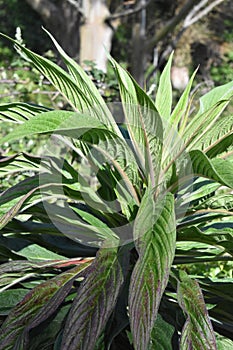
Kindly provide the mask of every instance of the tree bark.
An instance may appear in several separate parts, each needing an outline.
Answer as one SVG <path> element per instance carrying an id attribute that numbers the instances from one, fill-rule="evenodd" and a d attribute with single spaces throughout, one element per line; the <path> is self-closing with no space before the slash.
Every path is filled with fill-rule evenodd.
<path id="1" fill-rule="evenodd" d="M 56 4 L 49 0 L 26 0 L 27 3 L 40 15 L 44 25 L 53 35 L 58 41 L 66 52 L 72 57 L 77 57 L 80 48 L 79 41 L 79 37 L 80 15 L 79 10 L 66 1 L 62 0 L 57 0 Z"/>
<path id="2" fill-rule="evenodd" d="M 109 17 L 110 13 L 105 0 L 83 0 L 83 10 L 85 18 L 85 22 L 83 24 L 80 29 L 80 38 L 81 42 L 80 53 L 80 63 L 82 64 L 86 61 L 91 61 L 95 62 L 97 68 L 102 70 L 102 71 L 106 72 L 107 68 L 107 52 L 110 52 L 111 48 L 111 44 L 113 35 L 113 29 L 106 23 L 106 19 Z"/>
<path id="3" fill-rule="evenodd" d="M 147 44 L 147 50 L 153 50 L 154 48 L 158 43 L 159 42 L 165 38 L 167 34 L 172 32 L 175 28 L 188 14 L 195 5 L 201 1 L 199 0 L 188 0 L 186 4 L 182 7 L 179 13 L 162 28 Z"/>

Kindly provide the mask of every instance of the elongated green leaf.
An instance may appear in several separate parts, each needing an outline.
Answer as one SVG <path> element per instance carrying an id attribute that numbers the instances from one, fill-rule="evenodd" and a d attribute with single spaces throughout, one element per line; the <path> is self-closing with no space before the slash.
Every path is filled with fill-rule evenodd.
<path id="1" fill-rule="evenodd" d="M 137 243 L 136 247 L 139 253 L 139 257 L 132 274 L 129 295 L 129 310 L 131 329 L 133 336 L 133 342 L 136 350 L 144 350 L 148 347 L 152 329 L 157 316 L 158 310 L 163 293 L 168 281 L 169 273 L 174 256 L 176 236 L 175 231 L 174 200 L 172 194 L 167 194 L 164 200 L 159 200 L 159 203 L 155 203 L 153 199 L 153 193 L 148 192 L 143 199 L 142 203 L 135 221 L 134 230 L 135 238 Z"/>
<path id="2" fill-rule="evenodd" d="M 189 152 L 190 158 L 192 163 L 193 173 L 199 176 L 205 177 L 209 179 L 220 183 L 233 189 L 233 179 L 232 175 L 233 171 L 233 163 L 227 160 L 224 160 L 219 158 L 211 160 L 203 153 L 197 149 L 193 151 Z"/>
<path id="3" fill-rule="evenodd" d="M 217 350 L 216 341 L 211 322 L 209 318 L 204 299 L 200 288 L 196 280 L 192 280 L 183 270 L 180 274 L 180 281 L 178 284 L 178 300 L 181 307 L 187 316 L 187 319 L 182 331 L 180 347 L 181 350 Z"/>
<path id="4" fill-rule="evenodd" d="M 200 98 L 200 104 L 199 115 L 203 114 L 204 112 L 208 110 L 221 100 L 225 100 L 230 99 L 233 95 L 233 81 L 230 82 L 221 86 L 216 87 Z"/>
<path id="5" fill-rule="evenodd" d="M 61 181 L 60 177 L 56 178 L 56 175 L 51 179 L 58 182 L 50 183 L 50 176 L 47 174 L 42 174 L 39 176 L 37 175 L 18 183 L 16 185 L 2 193 L 0 197 L 0 230 L 6 225 L 13 219 L 32 197 L 35 202 L 40 202 L 43 198 L 42 194 L 44 190 L 54 191 L 54 187 L 58 189 L 56 195 L 60 194 L 61 185 Z M 33 202 L 29 205 L 33 206 Z M 65 184 L 66 179 L 63 179 Z"/>
<path id="6" fill-rule="evenodd" d="M 56 206 L 51 206 L 46 205 L 47 212 L 49 212 L 49 217 L 52 221 L 55 226 L 59 228 L 60 231 L 65 233 L 69 237 L 83 244 L 95 245 L 100 246 L 102 242 L 112 237 L 116 239 L 118 238 L 114 232 L 103 222 L 99 219 L 94 216 L 94 215 L 74 207 L 75 206 L 71 207 L 72 210 L 68 211 L 63 208 Z M 75 215 L 74 212 L 78 214 L 79 215 Z"/>
<path id="7" fill-rule="evenodd" d="M 66 130 L 68 135 L 73 136 L 72 130 L 76 130 L 77 137 L 81 134 L 91 129 L 97 128 L 101 128 L 106 129 L 104 125 L 100 122 L 94 118 L 84 114 L 80 114 L 72 112 L 66 111 L 48 111 L 50 112 L 41 113 L 19 126 L 13 131 L 1 140 L 2 143 L 22 138 L 26 136 L 31 136 L 36 134 L 45 133 L 61 133 L 66 134 Z"/>
<path id="8" fill-rule="evenodd" d="M 50 110 L 42 106 L 38 106 L 31 104 L 16 102 L 17 103 L 12 103 L 0 105 L 0 120 L 7 121 L 13 121 L 19 123 L 21 123 L 30 118 L 38 114 L 38 113 L 42 113 L 47 111 Z"/>
<path id="9" fill-rule="evenodd" d="M 0 350 L 11 350 L 14 345 L 19 341 L 19 336 L 25 329 L 29 330 L 34 327 L 35 323 L 41 322 L 55 312 L 56 308 L 60 305 L 61 301 L 65 298 L 72 286 L 73 279 L 77 277 L 80 272 L 87 267 L 91 263 L 86 263 L 60 275 L 52 279 L 41 284 L 28 293 L 23 299 L 10 313 L 0 329 Z M 68 283 L 68 290 L 65 288 Z M 57 303 L 55 302 L 58 297 Z"/>
<path id="10" fill-rule="evenodd" d="M 55 39 L 48 31 L 44 29 L 49 36 L 52 40 L 54 44 L 64 61 L 71 75 L 75 81 L 78 87 L 90 100 L 93 106 L 99 113 L 99 117 L 102 122 L 108 125 L 111 129 L 115 131 L 118 136 L 122 137 L 122 136 L 117 126 L 115 121 L 110 112 L 101 95 L 98 91 L 96 87 L 90 78 L 85 72 L 80 65 L 79 65 L 72 59 L 67 55 Z"/>
<path id="11" fill-rule="evenodd" d="M 34 65 L 40 72 L 42 74 L 47 77 L 48 80 L 54 85 L 57 90 L 61 92 L 71 105 L 80 112 L 86 110 L 90 107 L 90 102 L 87 97 L 77 86 L 73 79 L 69 75 L 69 74 L 57 65 L 51 61 L 39 55 L 34 53 L 30 50 L 25 47 L 15 40 L 5 35 L 1 34 L 13 43 Z"/>
<path id="12" fill-rule="evenodd" d="M 210 208 L 211 209 L 222 209 L 229 210 L 227 211 L 233 210 L 233 198 L 232 194 L 228 193 L 223 194 L 219 194 L 215 193 L 215 195 L 210 198 L 207 199 L 195 207 L 198 209 Z"/>
<path id="13" fill-rule="evenodd" d="M 220 350 L 232 350 L 233 346 L 233 341 L 231 339 L 221 336 L 217 334 L 216 333 L 217 349 Z"/>
<path id="14" fill-rule="evenodd" d="M 152 181 L 153 187 L 158 179 L 160 167 L 163 135 L 162 121 L 153 102 L 140 87 L 136 82 L 118 63 L 111 58 L 110 59 L 116 73 L 119 84 L 121 97 L 123 104 L 125 123 L 130 136 L 131 141 L 141 169 L 146 179 Z"/>
<path id="15" fill-rule="evenodd" d="M 203 138 L 204 138 L 207 131 L 210 133 L 216 121 L 229 103 L 229 101 L 233 95 L 233 82 L 224 85 L 216 88 L 212 90 L 200 99 L 200 107 L 199 111 L 195 117 L 191 121 L 187 126 L 184 135 L 184 139 L 188 140 L 189 148 L 192 148 L 192 143 L 199 142 Z"/>
<path id="16" fill-rule="evenodd" d="M 35 244 L 31 244 L 18 251 L 18 254 L 28 259 L 29 260 L 34 261 L 32 260 L 39 261 L 60 260 L 63 259 L 65 260 L 65 257 L 55 253 L 39 245 Z"/>
<path id="17" fill-rule="evenodd" d="M 0 177 L 6 177 L 13 174 L 20 173 L 25 173 L 29 171 L 36 173 L 40 170 L 39 166 L 36 162 L 31 160 L 35 157 L 28 157 L 28 159 L 23 155 L 16 154 L 16 155 L 9 157 L 2 157 L 0 160 Z"/>
<path id="18" fill-rule="evenodd" d="M 233 230 L 227 229 L 213 229 L 213 228 L 208 230 L 202 231 L 197 227 L 195 226 L 191 226 L 184 229 L 178 230 L 178 236 L 177 240 L 180 241 L 190 241 L 204 243 L 210 245 L 223 247 L 225 251 L 233 256 Z"/>
<path id="19" fill-rule="evenodd" d="M 106 133 L 102 133 L 97 130 L 98 134 L 93 131 L 87 136 L 91 145 L 91 152 L 87 153 L 89 158 L 98 169 L 100 170 L 104 168 L 105 177 L 104 182 L 108 183 L 108 177 L 113 178 L 113 173 L 108 172 L 106 167 L 103 165 L 106 163 L 118 173 L 120 178 L 112 180 L 117 181 L 116 186 L 118 186 L 118 191 L 121 186 L 127 191 L 134 202 L 138 204 L 139 203 L 136 191 L 135 190 L 134 185 L 139 186 L 140 182 L 137 163 L 133 154 L 132 151 L 124 140 L 106 135 Z M 114 188 L 111 182 L 110 186 L 112 191 Z M 108 175 L 106 178 L 106 173 Z"/>
<path id="20" fill-rule="evenodd" d="M 233 116 L 226 115 L 228 116 L 221 117 L 205 134 L 203 138 L 197 140 L 192 143 L 192 148 L 203 150 L 204 152 L 208 152 L 209 155 L 211 155 L 211 158 L 223 152 L 226 152 L 228 147 L 233 144 Z"/>
<path id="21" fill-rule="evenodd" d="M 42 74 L 54 85 L 56 89 L 62 93 L 69 103 L 76 111 L 83 112 L 88 112 L 97 119 L 102 121 L 106 123 L 110 115 L 109 112 L 107 117 L 103 112 L 103 108 L 99 105 L 95 108 L 93 105 L 93 97 L 89 94 L 83 92 L 83 91 L 71 75 L 57 65 L 51 61 L 39 55 L 34 53 L 21 44 L 17 41 L 3 34 L 0 34 L 12 42 L 33 64 L 40 72 Z M 108 123 L 109 128 L 114 129 L 115 124 Z M 93 91 L 92 87 L 90 85 L 90 90 Z M 117 130 L 115 126 L 115 131 Z"/>
<path id="22" fill-rule="evenodd" d="M 197 70 L 195 70 L 190 79 L 189 82 L 181 96 L 172 113 L 169 121 L 172 126 L 175 127 L 179 124 L 182 119 L 183 119 L 183 121 L 180 127 L 181 130 L 183 130 L 184 125 L 186 117 L 187 109 L 189 100 L 189 96 L 191 89 Z"/>
<path id="23" fill-rule="evenodd" d="M 7 142 L 27 136 L 29 136 L 40 133 L 53 133 L 67 135 L 76 138 L 82 137 L 85 132 L 87 132 L 85 138 L 87 143 L 99 143 L 98 147 L 98 152 L 102 153 L 102 159 L 104 156 L 104 161 L 108 160 L 111 164 L 113 163 L 124 179 L 131 192 L 135 198 L 137 197 L 132 184 L 138 183 L 137 165 L 133 154 L 126 142 L 115 134 L 111 133 L 103 124 L 94 118 L 84 115 L 66 111 L 50 111 L 52 112 L 43 113 L 29 120 L 2 139 L 2 143 Z"/>
<path id="24" fill-rule="evenodd" d="M 67 263 L 67 259 L 61 259 L 63 260 L 58 260 L 52 261 L 48 260 L 48 261 L 39 262 L 23 260 L 16 260 L 5 263 L 0 265 L 0 273 L 1 275 L 5 273 L 11 273 L 31 270 L 36 269 L 44 269 L 59 266 L 66 265 Z M 70 259 L 69 260 L 70 264 L 74 263 L 75 264 L 79 262 L 79 260 L 81 264 L 83 259 L 79 258 L 74 260 Z"/>
<path id="25" fill-rule="evenodd" d="M 78 291 L 78 294 L 72 305 L 66 324 L 63 336 L 62 347 L 63 350 L 91 350 L 95 348 L 95 344 L 112 312 L 116 303 L 120 288 L 123 282 L 122 272 L 118 262 L 118 249 L 117 248 L 102 248 L 99 252 L 95 262 L 93 263 L 91 271 L 86 279 L 82 284 Z"/>
<path id="26" fill-rule="evenodd" d="M 173 55 L 173 52 L 170 56 L 168 61 L 161 75 L 159 82 L 159 84 L 156 96 L 156 107 L 161 117 L 169 121 L 171 117 L 172 99 L 172 95 L 171 74 L 171 67 Z"/>
<path id="27" fill-rule="evenodd" d="M 176 206 L 188 205 L 186 204 L 191 203 L 196 206 L 194 207 L 199 207 L 198 205 L 203 202 L 206 198 L 211 196 L 220 186 L 220 184 L 207 179 L 202 177 L 198 177 L 195 181 L 191 183 L 191 184 L 180 191 L 179 192 L 179 197 L 180 197 L 176 202 Z"/>

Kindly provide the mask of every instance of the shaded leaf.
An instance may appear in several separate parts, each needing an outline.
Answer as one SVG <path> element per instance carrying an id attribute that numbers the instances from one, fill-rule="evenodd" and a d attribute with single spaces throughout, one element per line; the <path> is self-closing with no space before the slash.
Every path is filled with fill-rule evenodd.
<path id="1" fill-rule="evenodd" d="M 101 248 L 94 263 L 93 264 L 86 279 L 81 285 L 78 291 L 78 294 L 72 305 L 66 324 L 63 336 L 62 347 L 63 350 L 91 350 L 95 348 L 96 342 L 102 331 L 113 309 L 114 309 L 120 288 L 123 282 L 123 276 L 118 261 L 118 248 L 109 248 Z"/>
<path id="2" fill-rule="evenodd" d="M 0 315 L 7 315 L 12 308 L 16 306 L 16 304 L 18 304 L 28 292 L 28 290 L 26 289 L 22 289 L 16 288 L 18 289 L 8 290 L 7 290 L 0 292 Z"/>
<path id="3" fill-rule="evenodd" d="M 12 309 L 7 318 L 0 329 L 0 349 L 5 350 L 12 349 L 12 346 L 20 342 L 22 338 L 18 338 L 24 330 L 25 334 L 36 325 L 37 325 L 52 314 L 64 299 L 71 288 L 73 279 L 90 264 L 90 262 L 74 268 L 69 271 L 57 276 L 52 279 L 41 284 L 30 291 L 16 307 Z"/>
<path id="4" fill-rule="evenodd" d="M 190 241 L 204 243 L 210 245 L 216 246 L 220 246 L 224 248 L 224 250 L 233 256 L 233 230 L 225 229 L 220 230 L 222 229 L 215 230 L 213 229 L 202 231 L 197 227 L 195 226 L 191 226 L 179 231 L 178 232 L 178 241 Z"/>
<path id="5" fill-rule="evenodd" d="M 175 330 L 174 327 L 165 321 L 162 318 L 159 313 L 151 333 L 151 337 L 150 344 L 148 350 L 173 350 L 172 345 L 172 338 Z"/>
<path id="6" fill-rule="evenodd" d="M 142 203 L 135 221 L 134 230 L 134 234 L 137 241 L 136 247 L 139 253 L 139 257 L 132 274 L 129 295 L 129 311 L 131 328 L 135 349 L 140 350 L 146 349 L 149 344 L 150 337 L 153 326 L 157 316 L 158 310 L 162 296 L 168 281 L 169 273 L 174 256 L 175 250 L 175 244 L 176 238 L 175 231 L 174 200 L 172 194 L 167 194 L 163 200 L 159 199 L 157 203 L 153 200 L 153 193 L 149 192 L 143 198 Z"/>
<path id="7" fill-rule="evenodd" d="M 180 350 L 212 350 L 217 349 L 216 345 L 216 341 L 211 322 L 209 318 L 204 299 L 200 288 L 197 281 L 193 280 L 183 271 L 179 273 L 180 278 L 180 282 L 178 284 L 178 298 L 179 304 L 185 313 L 187 317 L 186 322 L 182 330 L 180 346 Z"/>

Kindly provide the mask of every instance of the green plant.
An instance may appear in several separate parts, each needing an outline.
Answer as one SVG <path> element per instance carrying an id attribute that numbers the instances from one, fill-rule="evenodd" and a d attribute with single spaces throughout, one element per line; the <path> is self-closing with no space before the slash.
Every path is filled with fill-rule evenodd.
<path id="1" fill-rule="evenodd" d="M 233 68 L 233 51 L 229 51 L 224 55 L 222 60 L 221 65 L 212 67 L 211 70 L 211 76 L 215 83 L 216 82 L 218 84 L 224 81 L 232 80 L 233 78 L 233 72 L 232 74 Z"/>
<path id="2" fill-rule="evenodd" d="M 45 111 L 39 107 L 24 103 L 7 104 L 0 106 L 0 116 L 3 123 L 12 120 L 19 125 L 0 142 L 10 147 L 12 141 L 37 134 L 48 135 L 48 151 L 38 155 L 23 153 L 11 155 L 3 154 L 0 160 L 1 177 L 6 178 L 14 172 L 23 173 L 25 178 L 2 193 L 0 199 L 1 230 L 0 247 L 1 297 L 0 314 L 3 320 L 0 335 L 0 349 L 60 349 L 65 350 L 90 349 L 197 349 L 232 349 L 232 278 L 206 278 L 200 275 L 189 275 L 185 270 L 191 264 L 217 262 L 232 263 L 233 242 L 232 195 L 233 180 L 232 137 L 232 115 L 222 115 L 233 95 L 233 82 L 214 89 L 200 98 L 200 109 L 193 111 L 190 92 L 195 72 L 173 111 L 170 75 L 172 55 L 161 75 L 155 104 L 123 68 L 110 58 L 119 83 L 121 104 L 106 105 L 91 80 L 75 62 L 69 58 L 51 36 L 67 67 L 69 74 L 52 62 L 34 53 L 10 38 L 31 62 L 65 97 L 74 111 Z"/>

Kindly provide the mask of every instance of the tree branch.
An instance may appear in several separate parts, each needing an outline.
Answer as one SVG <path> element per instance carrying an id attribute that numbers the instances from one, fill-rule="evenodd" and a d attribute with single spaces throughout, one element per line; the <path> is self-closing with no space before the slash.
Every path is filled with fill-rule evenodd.
<path id="1" fill-rule="evenodd" d="M 198 10 L 203 7 L 207 2 L 208 4 L 208 0 L 202 0 L 199 5 L 194 7 L 192 11 L 190 13 L 185 19 L 183 26 L 183 28 L 186 28 L 193 24 L 203 17 L 207 15 L 212 9 L 224 1 L 226 0 L 216 0 L 214 1 L 208 6 L 198 13 Z"/>
<path id="2" fill-rule="evenodd" d="M 149 77 L 151 77 L 161 64 L 162 65 L 163 65 L 166 59 L 170 54 L 176 47 L 180 39 L 183 34 L 187 29 L 187 28 L 200 19 L 204 16 L 208 14 L 214 7 L 218 5 L 225 0 L 216 0 L 214 1 L 208 6 L 197 14 L 198 11 L 204 6 L 208 3 L 208 0 L 202 0 L 198 5 L 194 6 L 194 7 L 187 16 L 184 21 L 184 23 L 181 29 L 180 29 L 175 37 L 167 48 L 165 49 L 160 58 L 159 64 L 156 65 L 154 69 L 151 73 Z"/>
<path id="3" fill-rule="evenodd" d="M 119 18 L 130 16 L 140 12 L 148 6 L 151 1 L 152 0 L 147 0 L 142 6 L 140 3 L 134 8 L 127 10 L 116 13 L 109 16 L 106 20 L 109 21 L 115 20 Z"/>
<path id="4" fill-rule="evenodd" d="M 84 16 L 84 11 L 82 7 L 81 6 L 81 1 L 79 0 L 75 1 L 77 0 L 65 0 L 70 4 L 74 7 L 74 8 L 78 10 L 79 13 L 83 16 Z"/>
<path id="5" fill-rule="evenodd" d="M 160 41 L 168 34 L 187 16 L 190 11 L 194 6 L 196 4 L 200 1 L 198 0 L 188 0 L 186 4 L 182 7 L 179 13 L 171 20 L 156 34 L 154 38 L 153 38 L 148 42 L 147 47 L 148 50 L 152 50 L 157 44 Z"/>

